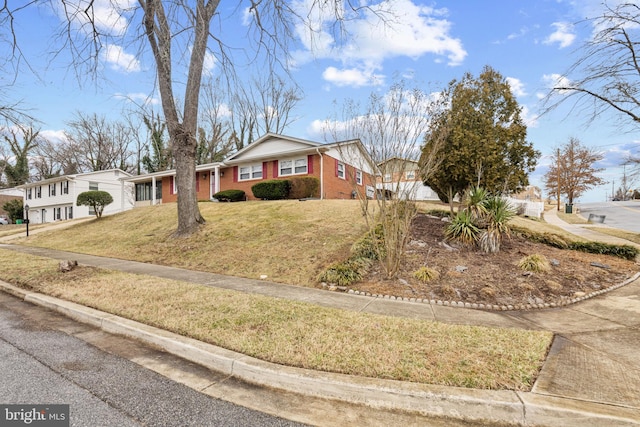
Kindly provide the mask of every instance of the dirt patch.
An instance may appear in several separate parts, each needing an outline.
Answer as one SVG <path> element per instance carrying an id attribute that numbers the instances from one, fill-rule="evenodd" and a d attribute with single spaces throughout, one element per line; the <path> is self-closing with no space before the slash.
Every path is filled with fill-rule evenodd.
<path id="1" fill-rule="evenodd" d="M 419 215 L 413 225 L 411 241 L 407 248 L 407 255 L 398 279 L 388 281 L 376 265 L 364 281 L 350 286 L 355 290 L 373 294 L 422 299 L 463 302 L 491 305 L 517 305 L 559 303 L 619 284 L 640 271 L 637 263 L 610 256 L 590 254 L 575 251 L 558 249 L 513 235 L 503 241 L 501 251 L 496 254 L 487 254 L 475 249 L 445 243 L 444 230 L 446 223 L 439 218 L 426 215 Z M 551 264 L 551 270 L 541 273 L 524 272 L 518 265 L 520 259 L 533 254 L 544 255 Z M 423 265 L 437 270 L 441 277 L 424 284 L 412 276 Z"/>

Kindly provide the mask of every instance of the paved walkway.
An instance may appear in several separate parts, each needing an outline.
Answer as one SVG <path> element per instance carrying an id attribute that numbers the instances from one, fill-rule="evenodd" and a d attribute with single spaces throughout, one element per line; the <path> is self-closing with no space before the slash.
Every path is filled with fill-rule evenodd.
<path id="1" fill-rule="evenodd" d="M 307 371 L 270 364 L 150 328 L 130 321 L 44 296 L 27 293 L 4 284 L 4 289 L 26 299 L 58 310 L 82 320 L 91 322 L 113 332 L 134 336 L 193 361 L 255 383 L 312 395 L 384 407 L 388 406 L 424 414 L 479 420 L 490 424 L 502 422 L 516 425 L 609 426 L 640 425 L 640 292 L 640 279 L 605 294 L 562 308 L 538 310 L 495 312 L 331 292 L 128 261 L 1 243 L 0 248 L 63 260 L 73 259 L 85 265 L 174 279 L 234 290 L 302 301 L 341 309 L 395 316 L 402 316 L 450 323 L 551 330 L 557 335 L 532 392 L 491 391 L 413 384 Z M 621 243 L 618 239 L 560 221 L 554 212 L 547 212 L 545 220 L 581 237 L 613 243 Z"/>

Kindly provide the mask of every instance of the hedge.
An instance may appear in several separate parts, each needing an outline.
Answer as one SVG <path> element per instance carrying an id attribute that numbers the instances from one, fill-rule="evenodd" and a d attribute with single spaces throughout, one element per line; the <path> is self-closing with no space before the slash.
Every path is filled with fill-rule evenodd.
<path id="1" fill-rule="evenodd" d="M 279 200 L 288 198 L 290 190 L 291 184 L 289 180 L 266 180 L 268 181 L 263 181 L 256 184 L 251 187 L 251 190 L 255 198 L 266 200 Z"/>
<path id="2" fill-rule="evenodd" d="M 227 190 L 221 191 L 213 195 L 213 199 L 214 198 L 220 201 L 226 202 L 230 202 L 245 201 L 245 192 L 241 190 L 235 190 L 231 189 Z"/>
<path id="3" fill-rule="evenodd" d="M 307 177 L 294 177 L 289 179 L 290 183 L 290 187 L 289 198 L 294 199 L 299 199 L 308 198 L 319 197 L 319 193 L 320 183 L 319 179 L 315 177 L 305 176 Z"/>

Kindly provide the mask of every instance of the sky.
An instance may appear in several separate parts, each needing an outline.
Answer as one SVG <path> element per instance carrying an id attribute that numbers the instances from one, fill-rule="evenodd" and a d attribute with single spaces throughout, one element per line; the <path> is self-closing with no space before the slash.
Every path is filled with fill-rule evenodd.
<path id="1" fill-rule="evenodd" d="M 600 175 L 607 183 L 584 194 L 578 202 L 605 201 L 631 168 L 621 166 L 628 155 L 640 156 L 640 133 L 621 129 L 616 115 L 605 114 L 593 121 L 565 106 L 541 116 L 541 99 L 548 93 L 551 82 L 576 60 L 584 43 L 592 36 L 593 28 L 583 19 L 597 16 L 601 11 L 601 0 L 477 0 L 455 1 L 390 0 L 381 3 L 375 0 L 368 4 L 392 12 L 394 24 L 383 25 L 374 13 L 346 22 L 347 35 L 340 42 L 321 26 L 312 42 L 304 31 L 297 31 L 290 48 L 293 77 L 303 90 L 303 97 L 292 114 L 297 118 L 285 133 L 293 137 L 321 141 L 320 123 L 336 113 L 336 107 L 347 99 L 364 100 L 372 93 L 383 94 L 401 79 L 428 92 L 443 90 L 451 79 L 460 79 L 467 71 L 477 77 L 485 66 L 490 66 L 507 78 L 528 126 L 527 138 L 542 154 L 537 168 L 530 176 L 531 184 L 543 187 L 542 179 L 554 150 L 574 136 L 587 146 L 603 153 L 605 159 L 596 165 L 605 169 Z M 87 73 L 68 66 L 82 53 L 72 53 L 62 45 L 59 33 L 62 20 L 53 8 L 29 6 L 15 14 L 15 35 L 24 55 L 15 78 L 11 67 L 0 68 L 0 87 L 11 102 L 17 101 L 40 121 L 41 135 L 59 139 L 66 125 L 78 111 L 119 119 L 132 102 L 145 102 L 160 109 L 155 83 L 155 70 L 152 57 L 140 51 L 140 44 L 108 42 L 98 58 L 99 78 L 94 82 Z M 243 2 L 221 1 L 219 18 L 214 19 L 212 31 L 232 47 L 251 49 L 247 44 L 246 16 Z M 101 30 L 107 33 L 130 32 L 138 16 L 127 13 L 115 15 L 108 9 L 109 0 L 98 0 Z M 207 58 L 205 72 L 214 75 L 219 70 L 215 60 Z M 9 57 L 7 38 L 0 40 L 3 57 Z M 132 0 L 117 0 L 124 6 L 138 4 Z"/>

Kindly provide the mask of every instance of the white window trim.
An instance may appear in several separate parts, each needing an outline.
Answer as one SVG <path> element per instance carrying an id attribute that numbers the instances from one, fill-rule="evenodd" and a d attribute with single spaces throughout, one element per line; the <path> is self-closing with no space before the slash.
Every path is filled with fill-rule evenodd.
<path id="1" fill-rule="evenodd" d="M 414 170 L 410 171 L 407 171 L 405 174 L 406 179 L 409 180 L 415 180 L 416 178 L 416 171 Z"/>
<path id="2" fill-rule="evenodd" d="M 345 163 L 339 161 L 337 167 L 338 178 L 342 179 L 346 179 L 346 167 Z"/>
<path id="3" fill-rule="evenodd" d="M 357 185 L 362 185 L 363 181 L 362 176 L 362 171 L 358 169 L 356 169 L 355 172 L 355 180 Z"/>
<path id="4" fill-rule="evenodd" d="M 278 176 L 306 175 L 308 174 L 308 157 L 302 157 L 300 158 L 296 158 L 282 159 L 278 161 Z M 286 161 L 291 162 L 291 173 L 282 173 L 282 162 Z M 304 172 L 295 172 L 296 166 L 296 161 L 304 161 L 304 168 L 305 168 Z"/>
<path id="5" fill-rule="evenodd" d="M 253 164 L 238 166 L 238 182 L 245 181 L 258 180 L 263 179 L 263 167 L 262 163 Z M 242 178 L 242 168 L 249 168 L 249 178 Z M 255 174 L 259 171 L 260 175 L 259 177 L 255 177 Z"/>

